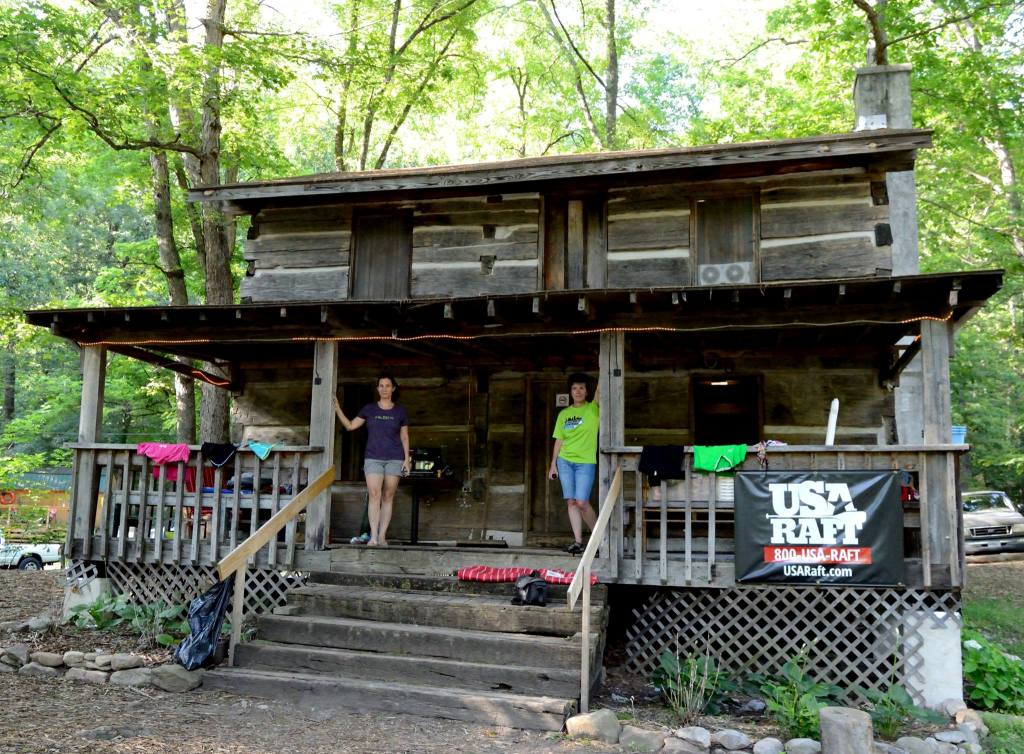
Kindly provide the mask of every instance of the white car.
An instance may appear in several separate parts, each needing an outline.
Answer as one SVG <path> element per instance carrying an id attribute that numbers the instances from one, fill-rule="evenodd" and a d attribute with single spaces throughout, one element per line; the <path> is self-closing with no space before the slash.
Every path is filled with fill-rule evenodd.
<path id="1" fill-rule="evenodd" d="M 988 490 L 962 493 L 962 503 L 966 554 L 978 554 L 988 552 L 1024 551 L 1024 516 L 1019 512 L 1005 492 Z"/>
<path id="2" fill-rule="evenodd" d="M 41 571 L 46 564 L 61 562 L 63 544 L 43 544 L 7 543 L 1 530 L 0 533 L 0 568 L 15 569 L 26 571 Z"/>

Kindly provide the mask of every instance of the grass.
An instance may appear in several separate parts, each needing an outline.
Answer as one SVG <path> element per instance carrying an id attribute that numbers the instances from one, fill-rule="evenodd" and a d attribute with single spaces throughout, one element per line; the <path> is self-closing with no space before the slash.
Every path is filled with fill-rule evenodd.
<path id="1" fill-rule="evenodd" d="M 1005 600 L 987 597 L 966 601 L 962 607 L 967 626 L 979 631 L 992 640 L 1000 644 L 1006 651 L 1024 657 L 1024 613 L 1019 606 Z"/>
<path id="2" fill-rule="evenodd" d="M 986 752 L 990 754 L 1019 754 L 1024 751 L 1024 717 L 994 713 L 982 713 L 982 718 L 991 733 L 984 743 Z"/>

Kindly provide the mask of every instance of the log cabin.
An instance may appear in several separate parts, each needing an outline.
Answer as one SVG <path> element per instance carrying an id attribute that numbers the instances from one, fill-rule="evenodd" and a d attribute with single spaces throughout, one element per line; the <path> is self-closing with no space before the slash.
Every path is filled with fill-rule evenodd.
<path id="1" fill-rule="evenodd" d="M 599 681 L 609 613 L 620 611 L 629 669 L 648 676 L 663 651 L 712 654 L 728 671 L 772 671 L 802 652 L 818 677 L 881 689 L 895 676 L 924 704 L 959 696 L 959 605 L 964 573 L 957 458 L 967 447 L 950 443 L 949 362 L 955 330 L 1001 287 L 1001 270 L 917 273 L 912 166 L 932 137 L 890 109 L 910 70 L 895 65 L 859 72 L 861 130 L 818 137 L 628 152 L 550 156 L 478 164 L 337 173 L 194 189 L 190 198 L 250 219 L 239 302 L 235 305 L 31 311 L 28 320 L 80 345 L 85 372 L 68 546 L 73 580 L 104 582 L 143 601 L 191 598 L 215 573 L 236 575 L 234 615 L 258 616 L 257 640 L 232 644 L 231 667 L 208 672 L 206 684 L 319 704 L 360 705 L 370 698 L 385 709 L 556 730 Z M 782 480 L 871 476 L 889 480 L 889 576 L 866 582 L 820 579 L 758 581 L 740 566 L 744 479 L 771 473 Z M 232 393 L 232 460 L 214 469 L 195 446 L 188 461 L 156 466 L 135 447 L 104 443 L 99 433 L 108 352 L 177 370 L 176 356 L 219 366 L 189 373 Z M 397 374 L 420 467 L 399 486 L 389 548 L 352 545 L 367 500 L 360 467 L 365 436 L 340 430 L 331 407 L 336 396 L 350 415 L 372 399 L 380 372 Z M 566 375 L 583 371 L 599 380 L 598 530 L 581 559 L 562 551 L 572 539 L 559 487 L 547 477 L 554 415 L 567 403 Z M 558 569 L 577 574 L 573 587 L 552 586 L 549 607 L 510 607 L 508 584 L 469 586 L 453 574 L 469 565 Z M 651 485 L 638 468 L 643 447 L 683 446 L 682 481 Z M 697 471 L 693 447 L 749 445 L 734 474 Z M 898 426 L 899 385 L 916 366 L 916 430 Z M 263 458 L 248 443 L 273 445 Z"/>

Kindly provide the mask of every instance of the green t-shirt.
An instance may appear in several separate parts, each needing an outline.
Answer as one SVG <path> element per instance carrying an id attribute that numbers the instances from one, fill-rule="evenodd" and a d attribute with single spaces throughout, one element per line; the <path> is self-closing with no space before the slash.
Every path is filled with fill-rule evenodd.
<path id="1" fill-rule="evenodd" d="M 558 456 L 573 463 L 596 463 L 597 457 L 600 411 L 597 403 L 589 402 L 580 407 L 570 406 L 561 410 L 556 420 L 552 437 L 563 442 Z"/>

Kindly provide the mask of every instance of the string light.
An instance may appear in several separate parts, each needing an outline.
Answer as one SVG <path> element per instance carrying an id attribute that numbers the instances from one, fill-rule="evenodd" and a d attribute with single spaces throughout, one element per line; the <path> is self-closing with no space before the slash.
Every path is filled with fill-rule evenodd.
<path id="1" fill-rule="evenodd" d="M 655 326 L 618 326 L 565 330 L 548 330 L 541 332 L 491 332 L 472 334 L 456 334 L 438 333 L 404 336 L 396 335 L 324 336 L 295 336 L 288 338 L 258 338 L 244 341 L 250 343 L 323 342 L 364 342 L 377 341 L 410 342 L 435 340 L 460 341 L 514 337 L 543 337 L 560 336 L 575 337 L 611 333 L 639 334 L 656 333 L 687 333 L 738 330 L 756 330 L 800 327 L 815 328 L 857 325 L 905 325 L 924 321 L 949 322 L 955 313 L 951 310 L 943 316 L 922 315 L 901 320 L 880 320 L 864 319 L 829 322 L 812 322 L 796 321 L 780 323 L 762 323 L 714 325 L 695 327 Z M 211 344 L 217 342 L 211 339 L 147 339 L 143 340 L 122 340 L 76 341 L 80 346 Z"/>

